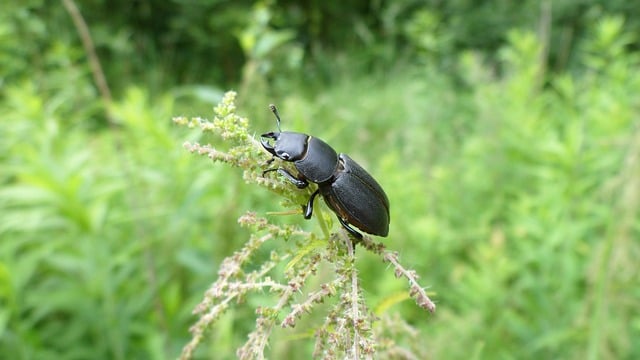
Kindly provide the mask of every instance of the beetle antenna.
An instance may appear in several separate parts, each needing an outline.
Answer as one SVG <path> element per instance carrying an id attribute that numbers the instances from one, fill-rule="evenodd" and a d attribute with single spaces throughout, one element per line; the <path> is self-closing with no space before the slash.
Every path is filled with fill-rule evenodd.
<path id="1" fill-rule="evenodd" d="M 269 107 L 275 116 L 277 120 L 277 127 L 279 132 L 281 132 L 280 125 L 281 120 L 277 109 L 275 105 L 274 104 L 270 104 Z"/>

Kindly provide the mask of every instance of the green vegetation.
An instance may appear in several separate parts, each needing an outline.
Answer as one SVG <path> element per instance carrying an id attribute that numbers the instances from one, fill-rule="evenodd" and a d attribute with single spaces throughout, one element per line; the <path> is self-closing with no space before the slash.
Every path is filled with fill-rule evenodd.
<path id="1" fill-rule="evenodd" d="M 358 249 L 356 265 L 366 304 L 381 318 L 377 330 L 412 353 L 431 358 L 551 358 L 630 359 L 640 357 L 640 195 L 640 97 L 639 6 L 627 1 L 482 2 L 360 1 L 301 6 L 292 1 L 133 2 L 93 1 L 76 4 L 87 24 L 111 94 L 110 99 L 98 85 L 80 34 L 66 6 L 34 0 L 0 4 L 0 241 L 0 354 L 15 359 L 175 359 L 192 338 L 189 329 L 199 319 L 191 312 L 218 277 L 221 261 L 242 248 L 254 231 L 237 223 L 249 210 L 277 226 L 298 228 L 322 238 L 319 223 L 295 215 L 273 215 L 299 206 L 245 180 L 240 170 L 190 154 L 181 144 L 198 142 L 226 150 L 234 145 L 215 136 L 174 125 L 174 116 L 213 118 L 212 110 L 227 89 L 238 90 L 237 113 L 250 119 L 250 135 L 274 129 L 268 103 L 279 104 L 284 129 L 315 134 L 363 164 L 382 183 L 392 203 L 390 237 L 379 240 L 398 253 L 403 264 L 415 270 L 439 309 L 432 316 L 406 296 L 407 285 L 373 254 Z M 274 305 L 272 293 L 247 293 L 242 304 L 232 306 L 206 334 L 194 358 L 232 359 L 255 327 L 255 308 Z M 294 328 L 274 328 L 267 351 L 270 359 L 292 358 L 313 352 L 313 330 L 326 319 L 322 308 L 303 317 Z M 256 267 L 268 259 L 272 249 L 293 248 L 289 241 L 274 241 L 254 254 Z M 313 288 L 331 278 L 331 273 L 320 273 Z"/>
<path id="2" fill-rule="evenodd" d="M 247 341 L 237 350 L 237 356 L 242 359 L 263 358 L 276 324 L 283 328 L 295 328 L 307 314 L 317 312 L 322 304 L 331 304 L 325 311 L 324 320 L 313 327 L 314 348 L 312 354 L 305 354 L 301 347 L 296 352 L 296 356 L 333 359 L 344 358 L 359 359 L 373 356 L 392 357 L 400 352 L 416 357 L 425 357 L 398 346 L 398 339 L 403 332 L 416 333 L 405 322 L 397 318 L 393 321 L 381 322 L 376 318 L 388 315 L 384 313 L 376 315 L 366 302 L 356 265 L 355 245 L 379 256 L 380 260 L 389 264 L 397 278 L 406 278 L 409 283 L 409 290 L 396 299 L 400 301 L 412 296 L 418 306 L 433 313 L 436 307 L 417 280 L 419 276 L 413 271 L 404 267 L 398 259 L 398 253 L 387 249 L 384 244 L 375 242 L 367 235 L 356 240 L 350 238 L 347 231 L 330 233 L 332 217 L 316 205 L 314 213 L 322 231 L 321 235 L 303 231 L 294 226 L 278 226 L 250 211 L 239 218 L 238 223 L 254 231 L 243 247 L 222 261 L 216 282 L 206 291 L 204 299 L 193 309 L 199 320 L 191 329 L 193 337 L 181 354 L 181 359 L 191 359 L 207 333 L 230 308 L 233 303 L 242 304 L 251 293 L 274 294 L 263 298 L 256 307 L 255 329 L 247 336 Z M 230 91 L 225 94 L 220 104 L 215 107 L 213 120 L 179 117 L 173 118 L 176 124 L 200 129 L 206 133 L 216 134 L 233 146 L 224 152 L 209 145 L 186 143 L 185 147 L 191 152 L 206 156 L 216 162 L 221 162 L 243 169 L 243 178 L 247 183 L 260 185 L 284 197 L 286 206 L 300 209 L 298 204 L 306 202 L 313 192 L 312 185 L 301 191 L 286 181 L 270 179 L 264 172 L 265 166 L 275 160 L 269 155 L 265 157 L 264 146 L 249 133 L 249 120 L 236 114 L 235 92 Z M 261 257 L 260 252 L 270 248 L 269 257 Z M 282 166 L 294 171 L 290 164 L 278 162 Z M 294 210 L 286 214 L 303 213 Z M 273 113 L 278 116 L 274 106 Z"/>

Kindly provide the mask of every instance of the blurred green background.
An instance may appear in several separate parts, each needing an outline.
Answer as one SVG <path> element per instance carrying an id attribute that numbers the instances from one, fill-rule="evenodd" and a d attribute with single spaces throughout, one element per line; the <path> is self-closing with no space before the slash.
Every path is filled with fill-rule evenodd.
<path id="1" fill-rule="evenodd" d="M 238 90 L 238 113 L 248 117 L 256 134 L 275 129 L 268 103 L 278 104 L 285 129 L 314 134 L 360 162 L 381 182 L 390 197 L 392 216 L 388 247 L 399 251 L 403 263 L 417 271 L 439 305 L 434 317 L 407 300 L 386 311 L 399 313 L 420 331 L 421 344 L 432 359 L 640 359 L 640 2 L 595 0 L 521 1 L 419 0 L 326 2 L 222 0 L 126 1 L 89 0 L 78 2 L 75 14 L 72 1 L 14 0 L 0 3 L 0 357 L 8 359 L 167 359 L 176 357 L 190 337 L 191 310 L 216 277 L 218 264 L 246 241 L 249 232 L 235 223 L 248 209 L 263 214 L 284 209 L 269 191 L 244 184 L 240 171 L 191 155 L 180 146 L 186 140 L 225 144 L 171 124 L 172 115 L 209 117 L 225 89 Z M 253 309 L 260 300 L 250 299 L 223 318 L 199 351 L 198 358 L 232 358 L 254 323 Z M 362 252 L 358 265 L 371 308 L 408 287 L 376 258 Z M 285 337 L 270 346 L 284 358 L 312 341 Z M 78 22 L 85 21 L 102 69 L 92 66 Z M 316 223 L 294 216 L 270 218 L 273 222 L 288 221 L 318 232 Z M 107 82 L 100 86 L 95 74 L 102 73 Z"/>

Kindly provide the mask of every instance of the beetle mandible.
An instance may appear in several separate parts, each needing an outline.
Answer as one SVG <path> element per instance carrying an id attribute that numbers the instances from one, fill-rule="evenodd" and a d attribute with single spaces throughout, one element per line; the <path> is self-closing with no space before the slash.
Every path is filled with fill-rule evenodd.
<path id="1" fill-rule="evenodd" d="M 280 130 L 280 116 L 274 104 L 268 106 L 276 117 L 278 132 L 269 132 L 261 135 L 261 144 L 272 156 L 268 163 L 272 162 L 276 157 L 287 162 L 293 162 L 298 174 L 294 175 L 283 167 L 264 170 L 263 175 L 269 172 L 276 171 L 286 179 L 300 189 L 304 189 L 312 182 L 317 184 L 318 188 L 310 197 L 306 205 L 302 206 L 305 219 L 310 219 L 313 211 L 313 203 L 316 196 L 321 194 L 329 208 L 336 214 L 339 221 L 344 228 L 360 242 L 362 235 L 350 225 L 352 225 L 364 232 L 384 237 L 388 235 L 390 219 L 388 198 L 384 191 L 377 181 L 358 164 L 344 153 L 337 154 L 333 148 L 323 141 L 315 137 L 301 133 Z"/>

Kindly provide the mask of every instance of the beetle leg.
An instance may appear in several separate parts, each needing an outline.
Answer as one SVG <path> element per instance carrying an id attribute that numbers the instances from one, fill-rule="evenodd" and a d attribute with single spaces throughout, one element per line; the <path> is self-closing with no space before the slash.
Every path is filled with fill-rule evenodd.
<path id="1" fill-rule="evenodd" d="M 283 176 L 297 187 L 297 188 L 302 189 L 308 187 L 309 183 L 306 179 L 301 179 L 291 174 L 290 172 L 283 168 L 280 168 L 277 170 L 279 174 Z"/>
<path id="2" fill-rule="evenodd" d="M 363 235 L 354 229 L 345 221 L 340 217 L 338 215 L 338 219 L 341 224 L 350 234 L 356 238 L 356 239 L 353 243 L 355 244 L 354 245 L 362 241 Z"/>
<path id="3" fill-rule="evenodd" d="M 264 177 L 266 173 L 273 172 L 273 171 L 277 171 L 279 169 L 275 168 L 270 168 L 272 169 L 267 169 L 263 171 L 262 176 Z"/>
<path id="4" fill-rule="evenodd" d="M 302 205 L 303 210 L 305 219 L 310 219 L 312 215 L 313 211 L 313 205 L 315 197 L 319 194 L 320 189 L 318 189 L 310 196 L 309 200 L 306 205 Z"/>
<path id="5" fill-rule="evenodd" d="M 290 172 L 283 168 L 271 168 L 273 169 L 268 169 L 263 171 L 263 175 L 269 172 L 276 171 L 297 187 L 297 188 L 302 189 L 306 188 L 309 184 L 309 182 L 305 179 L 301 179 L 291 174 Z"/>
<path id="6" fill-rule="evenodd" d="M 275 158 L 275 156 L 273 156 L 268 160 L 266 161 L 264 165 L 268 165 L 267 166 L 274 162 Z M 264 176 L 264 173 L 263 174 Z"/>

